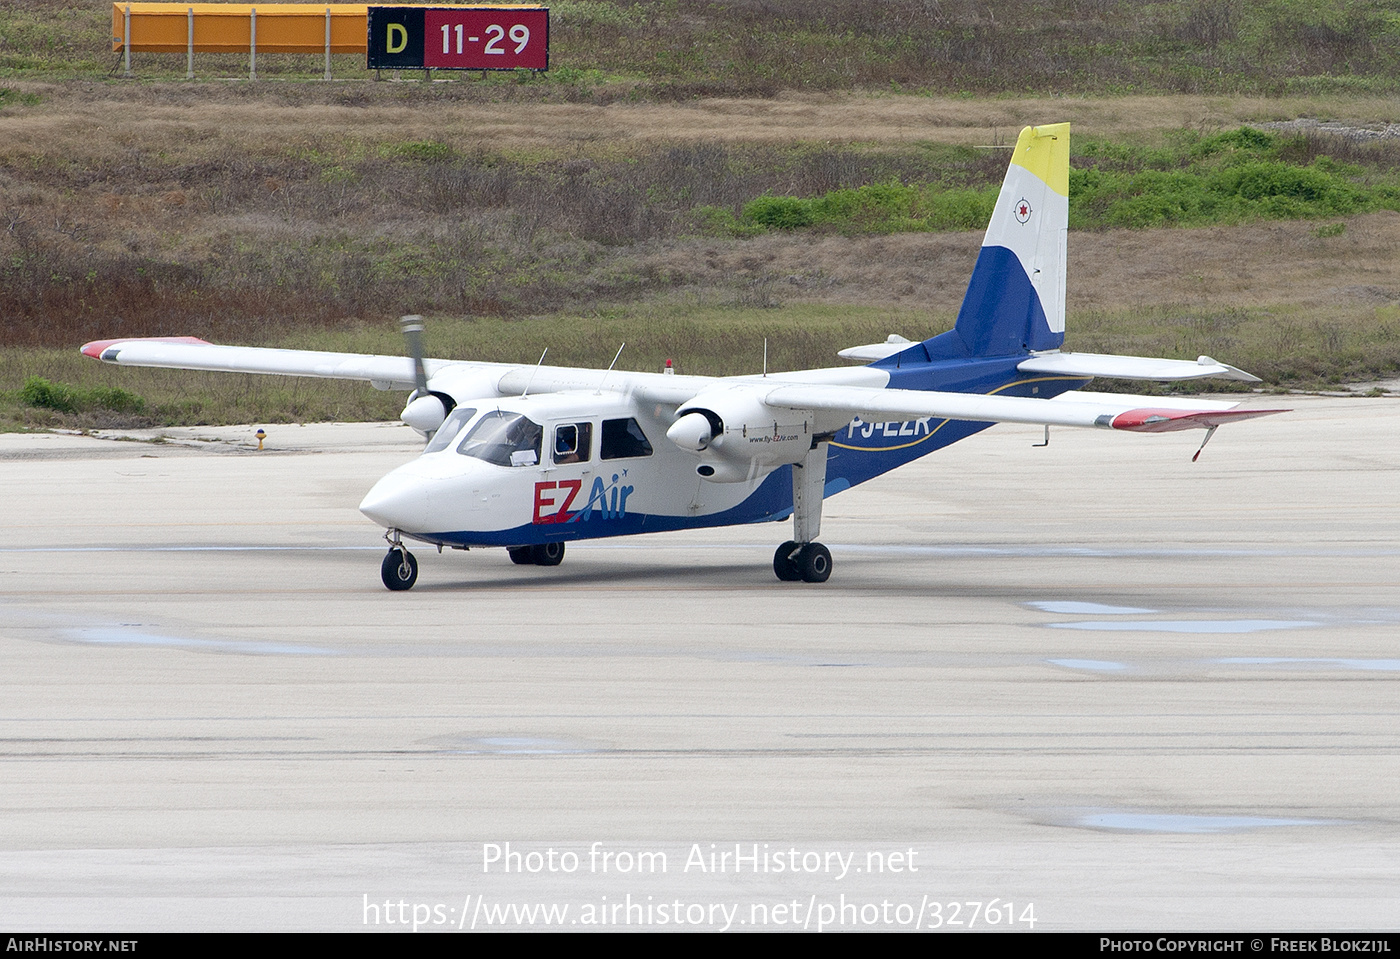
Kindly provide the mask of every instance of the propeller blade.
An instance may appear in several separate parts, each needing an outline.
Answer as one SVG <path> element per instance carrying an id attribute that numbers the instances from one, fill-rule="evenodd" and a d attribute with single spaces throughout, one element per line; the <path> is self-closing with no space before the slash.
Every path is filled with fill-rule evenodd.
<path id="1" fill-rule="evenodd" d="M 416 392 L 420 396 L 426 396 L 429 392 L 422 345 L 423 317 L 417 314 L 401 316 L 400 323 L 405 339 L 408 355 L 413 360 Z"/>

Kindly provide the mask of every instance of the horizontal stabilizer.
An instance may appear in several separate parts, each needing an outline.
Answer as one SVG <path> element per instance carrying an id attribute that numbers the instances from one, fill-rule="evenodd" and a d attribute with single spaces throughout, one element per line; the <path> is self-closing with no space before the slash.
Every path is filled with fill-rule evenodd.
<path id="1" fill-rule="evenodd" d="M 1021 372 L 1096 377 L 1167 381 L 1214 377 L 1250 382 L 1260 382 L 1259 378 L 1237 368 L 1221 363 L 1207 356 L 1200 356 L 1197 361 L 1175 360 L 1130 356 L 1070 352 L 1048 352 L 1037 354 L 1017 365 Z"/>
<path id="2" fill-rule="evenodd" d="M 903 351 L 913 344 L 911 340 L 896 334 L 891 334 L 884 342 L 847 348 L 838 352 L 839 356 L 846 359 L 866 361 L 871 362 L 882 359 Z"/>

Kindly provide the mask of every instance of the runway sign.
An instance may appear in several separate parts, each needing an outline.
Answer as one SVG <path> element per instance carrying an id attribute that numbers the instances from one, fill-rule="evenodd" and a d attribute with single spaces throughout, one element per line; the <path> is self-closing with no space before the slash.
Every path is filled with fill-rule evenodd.
<path id="1" fill-rule="evenodd" d="M 367 68 L 372 69 L 548 70 L 549 9 L 538 6 L 462 7 L 370 7 L 367 16 Z"/>

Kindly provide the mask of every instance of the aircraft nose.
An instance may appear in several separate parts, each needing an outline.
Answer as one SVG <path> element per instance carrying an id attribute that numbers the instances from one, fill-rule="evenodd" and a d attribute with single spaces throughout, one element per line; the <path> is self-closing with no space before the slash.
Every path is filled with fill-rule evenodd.
<path id="1" fill-rule="evenodd" d="M 399 470 L 380 479 L 363 499 L 359 507 L 361 512 L 375 522 L 386 527 L 415 532 L 428 532 L 432 496 L 431 492 L 432 482 Z"/>

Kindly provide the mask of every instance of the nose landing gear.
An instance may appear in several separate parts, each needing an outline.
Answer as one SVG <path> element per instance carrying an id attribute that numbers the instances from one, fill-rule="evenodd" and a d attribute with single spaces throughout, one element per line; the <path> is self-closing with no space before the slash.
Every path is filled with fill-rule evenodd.
<path id="1" fill-rule="evenodd" d="M 381 577 L 385 586 L 392 591 L 402 591 L 410 589 L 415 583 L 418 575 L 418 562 L 411 552 L 402 544 L 398 530 L 390 530 L 385 537 L 391 547 L 381 563 Z"/>

